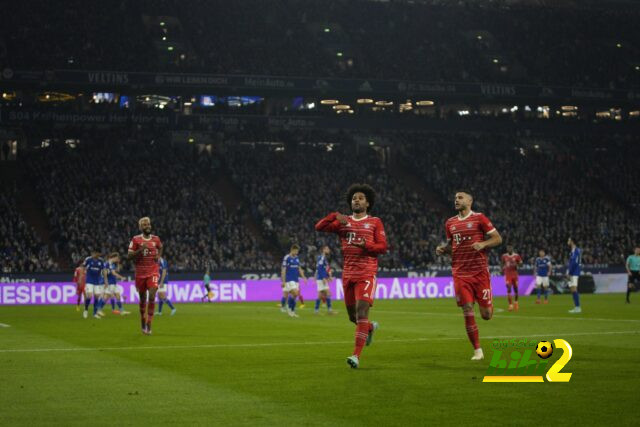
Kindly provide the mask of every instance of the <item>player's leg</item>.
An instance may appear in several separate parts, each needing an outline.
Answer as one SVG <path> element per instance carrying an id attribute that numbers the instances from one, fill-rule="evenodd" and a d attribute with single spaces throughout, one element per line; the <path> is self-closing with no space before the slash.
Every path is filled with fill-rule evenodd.
<path id="1" fill-rule="evenodd" d="M 85 297 L 84 306 L 83 317 L 86 318 L 88 317 L 88 311 L 91 300 L 93 296 L 93 293 L 94 285 L 90 284 L 86 284 L 85 287 Z"/>
<path id="2" fill-rule="evenodd" d="M 507 289 L 508 305 L 508 311 L 512 311 L 513 310 L 512 291 L 512 284 L 508 282 L 506 284 Z"/>
<path id="3" fill-rule="evenodd" d="M 162 309 L 164 304 L 164 300 L 166 296 L 166 293 L 162 291 L 159 290 L 157 294 L 158 294 L 158 312 L 155 314 L 160 315 L 162 315 Z"/>
<path id="4" fill-rule="evenodd" d="M 331 293 L 327 282 L 327 287 L 325 291 L 323 293 L 324 300 L 326 301 L 327 309 L 327 310 L 329 314 L 333 314 L 332 303 L 331 297 Z"/>
<path id="5" fill-rule="evenodd" d="M 295 313 L 296 303 L 298 295 L 298 290 L 294 282 L 290 282 L 288 283 L 289 289 L 288 287 L 289 291 L 288 308 L 289 308 L 288 312 L 291 317 L 297 317 L 299 316 Z"/>
<path id="6" fill-rule="evenodd" d="M 475 320 L 474 309 L 474 295 L 473 290 L 469 281 L 467 278 L 458 278 L 454 277 L 454 287 L 457 303 L 462 310 L 465 324 L 465 328 L 468 338 L 474 349 L 474 355 L 471 360 L 480 360 L 484 357 L 480 345 L 478 328 Z"/>
<path id="7" fill-rule="evenodd" d="M 93 314 L 95 318 L 99 318 L 103 316 L 103 314 L 101 311 L 103 300 L 104 286 L 102 285 L 96 285 L 94 288 L 94 307 Z"/>
<path id="8" fill-rule="evenodd" d="M 359 360 L 363 347 L 370 344 L 372 339 L 373 333 L 377 327 L 377 322 L 369 322 L 369 312 L 372 305 L 376 287 L 375 276 L 370 279 L 357 281 L 353 286 L 356 300 L 355 311 L 356 318 L 355 341 L 353 354 L 347 360 L 348 364 L 353 368 L 359 367 Z"/>
<path id="9" fill-rule="evenodd" d="M 136 277 L 135 282 L 136 288 L 138 292 L 139 298 L 139 309 L 141 325 L 142 332 L 146 334 L 147 326 L 146 316 L 147 300 L 148 297 L 147 292 L 147 284 L 145 279 Z"/>
<path id="10" fill-rule="evenodd" d="M 354 283 L 343 279 L 343 292 L 345 305 L 347 314 L 349 319 L 351 323 L 357 324 L 356 303 Z"/>
<path id="11" fill-rule="evenodd" d="M 283 312 L 287 312 L 287 308 L 288 300 L 287 302 L 288 296 L 288 292 L 286 289 L 286 285 L 285 283 L 285 288 L 283 288 L 283 291 L 281 301 L 281 306 L 280 311 Z"/>
<path id="12" fill-rule="evenodd" d="M 319 289 L 317 293 L 317 300 L 316 298 L 314 309 L 314 313 L 317 314 L 319 313 L 319 309 L 321 304 L 322 296 L 323 291 Z M 320 287 L 320 285 L 317 286 Z"/>
<path id="13" fill-rule="evenodd" d="M 298 290 L 297 295 L 298 300 L 299 298 L 300 304 L 300 308 L 304 308 L 304 299 L 300 290 Z"/>
<path id="14" fill-rule="evenodd" d="M 123 309 L 122 298 L 122 293 L 120 285 L 116 285 L 116 289 L 115 296 L 117 306 L 119 311 L 121 315 L 125 315 L 129 314 L 129 312 Z"/>
<path id="15" fill-rule="evenodd" d="M 514 300 L 514 310 L 517 311 L 519 310 L 519 290 L 518 292 L 519 282 L 517 277 L 515 277 L 513 282 Z"/>
<path id="16" fill-rule="evenodd" d="M 173 316 L 176 312 L 176 308 L 168 297 L 168 295 L 166 289 L 166 284 L 165 286 L 165 290 L 163 293 L 164 296 L 162 301 L 166 304 L 168 305 L 171 310 L 171 315 Z"/>
<path id="17" fill-rule="evenodd" d="M 571 276 L 570 279 L 570 289 L 572 293 L 574 305 L 574 309 L 573 309 L 568 312 L 573 313 L 581 313 L 580 296 L 579 297 L 578 286 L 578 281 L 579 277 L 577 276 Z"/>
<path id="18" fill-rule="evenodd" d="M 540 299 L 541 297 L 541 289 L 543 281 L 543 277 L 537 276 L 536 277 L 536 281 L 535 285 L 537 298 L 536 300 L 536 304 L 540 304 L 541 303 Z"/>
<path id="19" fill-rule="evenodd" d="M 546 277 L 542 284 L 544 297 L 544 304 L 548 304 L 548 299 L 550 288 L 550 286 L 549 277 Z"/>
<path id="20" fill-rule="evenodd" d="M 79 311 L 80 309 L 80 305 L 82 298 L 83 294 L 81 285 L 80 287 L 78 284 L 76 290 L 77 298 L 76 307 L 76 311 Z"/>
<path id="21" fill-rule="evenodd" d="M 158 276 L 153 276 L 148 279 L 148 284 L 147 286 L 149 295 L 147 305 L 147 331 L 150 335 L 155 308 L 155 301 L 156 295 L 158 288 Z"/>

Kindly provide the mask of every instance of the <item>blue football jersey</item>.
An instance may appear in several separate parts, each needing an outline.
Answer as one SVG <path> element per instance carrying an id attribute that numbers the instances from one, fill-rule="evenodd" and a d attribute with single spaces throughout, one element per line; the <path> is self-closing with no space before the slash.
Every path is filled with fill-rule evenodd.
<path id="1" fill-rule="evenodd" d="M 117 271 L 117 267 L 116 263 L 111 262 L 107 262 L 105 263 L 107 270 L 107 274 L 108 284 L 113 285 L 117 283 L 115 273 L 113 272 Z"/>
<path id="2" fill-rule="evenodd" d="M 86 283 L 94 285 L 104 284 L 102 273 L 103 269 L 105 268 L 103 260 L 99 258 L 87 257 L 84 262 L 84 267 L 86 270 Z"/>
<path id="3" fill-rule="evenodd" d="M 284 257 L 282 265 L 285 269 L 285 282 L 299 282 L 299 275 L 300 261 L 298 256 L 292 256 L 288 254 Z"/>
<path id="4" fill-rule="evenodd" d="M 167 272 L 163 283 L 168 283 L 169 275 L 168 267 L 168 263 L 166 259 L 162 258 L 158 260 L 159 270 L 159 277 L 162 278 L 162 275 L 165 270 Z"/>
<path id="5" fill-rule="evenodd" d="M 569 275 L 574 276 L 579 276 L 581 271 L 581 249 L 577 247 L 571 251 L 569 261 Z"/>
<path id="6" fill-rule="evenodd" d="M 324 255 L 320 255 L 317 259 L 317 263 L 316 274 L 317 279 L 324 279 L 329 277 L 329 265 L 327 260 L 325 256 Z"/>
<path id="7" fill-rule="evenodd" d="M 541 277 L 545 277 L 549 275 L 549 273 L 551 262 L 550 258 L 547 254 L 543 257 L 537 257 L 535 260 L 536 271 L 537 271 L 536 275 Z"/>

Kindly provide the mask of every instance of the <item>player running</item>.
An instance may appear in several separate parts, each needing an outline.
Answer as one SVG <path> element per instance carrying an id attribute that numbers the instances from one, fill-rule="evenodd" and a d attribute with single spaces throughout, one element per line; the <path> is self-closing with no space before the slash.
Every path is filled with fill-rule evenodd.
<path id="1" fill-rule="evenodd" d="M 318 295 L 315 304 L 315 312 L 317 315 L 322 301 L 326 302 L 328 314 L 334 314 L 332 309 L 331 294 L 329 284 L 332 279 L 331 270 L 327 258 L 331 252 L 329 246 L 323 246 L 321 255 L 318 256 L 316 266 L 316 274 L 315 279 L 316 279 Z"/>
<path id="2" fill-rule="evenodd" d="M 550 283 L 549 278 L 552 273 L 552 263 L 550 258 L 543 249 L 539 249 L 539 253 L 534 262 L 534 271 L 536 291 L 537 295 L 536 304 L 541 304 L 541 293 L 544 292 L 544 304 L 548 304 L 548 299 Z"/>
<path id="3" fill-rule="evenodd" d="M 109 255 L 106 265 L 108 286 L 107 284 L 104 301 L 110 301 L 112 309 L 112 313 L 118 315 L 126 315 L 131 313 L 123 309 L 121 298 L 121 289 L 117 283 L 117 280 L 123 281 L 127 279 L 118 273 L 119 269 L 120 258 L 118 252 L 114 252 Z M 117 303 L 118 309 L 114 308 Z"/>
<path id="4" fill-rule="evenodd" d="M 299 317 L 295 311 L 296 302 L 299 292 L 299 276 L 306 280 L 303 268 L 302 269 L 298 255 L 300 247 L 296 244 L 291 246 L 290 251 L 283 259 L 281 270 L 281 274 L 283 295 L 281 301 L 281 311 L 286 312 L 292 317 Z M 285 310 L 285 302 L 287 302 L 287 307 Z"/>
<path id="5" fill-rule="evenodd" d="M 80 312 L 80 306 L 81 302 L 85 297 L 85 274 L 83 266 L 84 260 L 78 262 L 78 266 L 76 268 L 74 272 L 73 281 L 76 285 L 77 302 L 76 307 L 76 311 Z"/>
<path id="6" fill-rule="evenodd" d="M 567 274 L 570 280 L 569 285 L 572 293 L 574 304 L 574 308 L 568 311 L 569 313 L 576 314 L 581 313 L 580 297 L 578 290 L 578 281 L 581 269 L 581 249 L 577 247 L 576 242 L 570 237 L 567 242 L 571 249 Z"/>
<path id="7" fill-rule="evenodd" d="M 522 259 L 519 254 L 515 253 L 512 245 L 508 245 L 506 253 L 502 255 L 501 259 L 502 269 L 505 276 L 505 281 L 507 289 L 509 307 L 508 305 L 508 311 L 518 311 L 519 307 L 518 298 L 518 272 L 517 268 L 523 264 Z M 512 303 L 512 288 L 513 288 L 515 299 L 515 304 Z"/>
<path id="8" fill-rule="evenodd" d="M 633 254 L 628 256 L 625 263 L 625 267 L 628 275 L 628 281 L 626 297 L 626 303 L 630 303 L 630 291 L 633 289 L 638 289 L 640 286 L 640 246 L 636 246 Z"/>
<path id="9" fill-rule="evenodd" d="M 455 193 L 454 205 L 459 214 L 448 219 L 445 224 L 447 242 L 436 248 L 436 255 L 451 254 L 454 286 L 458 306 L 462 308 L 467 334 L 470 341 L 474 348 L 474 354 L 471 360 L 481 360 L 485 358 L 480 344 L 478 330 L 474 315 L 474 302 L 478 303 L 481 315 L 484 320 L 491 320 L 493 313 L 492 294 L 487 255 L 486 250 L 500 245 L 502 241 L 500 234 L 485 215 L 471 211 L 473 198 L 470 192 L 465 190 L 461 190 Z M 485 235 L 489 237 L 485 241 Z"/>
<path id="10" fill-rule="evenodd" d="M 139 294 L 139 305 L 141 320 L 142 333 L 146 335 L 151 335 L 151 328 L 155 306 L 155 296 L 158 288 L 159 274 L 158 258 L 162 255 L 162 244 L 159 237 L 151 234 L 151 223 L 149 217 L 143 217 L 138 221 L 140 230 L 142 233 L 133 237 L 129 245 L 128 252 L 128 259 L 133 260 L 135 265 L 135 282 L 137 290 Z"/>
<path id="11" fill-rule="evenodd" d="M 167 297 L 168 270 L 168 264 L 165 258 L 161 256 L 158 260 L 159 269 L 160 281 L 158 288 L 159 308 L 157 314 L 162 316 L 162 312 L 163 304 L 165 303 L 171 308 L 171 317 L 177 312 L 171 301 Z"/>
<path id="12" fill-rule="evenodd" d="M 347 191 L 346 200 L 352 211 L 352 216 L 345 216 L 338 212 L 331 213 L 317 223 L 314 228 L 318 231 L 335 233 L 339 235 L 344 260 L 343 267 L 343 288 L 346 308 L 350 321 L 356 324 L 355 337 L 355 347 L 352 355 L 347 358 L 347 363 L 354 369 L 359 367 L 359 360 L 363 347 L 371 344 L 374 331 L 378 329 L 378 322 L 369 322 L 369 312 L 374 300 L 376 289 L 376 276 L 378 265 L 377 256 L 387 252 L 387 242 L 383 224 L 381 220 L 368 214 L 374 206 L 376 194 L 373 188 L 366 184 L 353 184 Z"/>
<path id="13" fill-rule="evenodd" d="M 85 280 L 85 305 L 83 313 L 84 318 L 88 318 L 88 308 L 93 297 L 94 303 L 93 318 L 100 319 L 103 315 L 99 312 L 100 308 L 101 299 L 104 289 L 104 285 L 107 281 L 105 265 L 104 261 L 100 257 L 100 253 L 93 249 L 91 256 L 86 258 L 83 264 L 86 279 Z"/>

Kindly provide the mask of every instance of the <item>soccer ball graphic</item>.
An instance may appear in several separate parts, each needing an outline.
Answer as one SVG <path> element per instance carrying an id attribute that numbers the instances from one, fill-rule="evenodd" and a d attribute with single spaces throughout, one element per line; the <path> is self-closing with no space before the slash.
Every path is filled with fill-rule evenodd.
<path id="1" fill-rule="evenodd" d="M 537 344 L 536 348 L 536 352 L 539 357 L 543 359 L 547 359 L 551 356 L 553 352 L 553 348 L 551 343 L 547 341 L 541 341 Z"/>

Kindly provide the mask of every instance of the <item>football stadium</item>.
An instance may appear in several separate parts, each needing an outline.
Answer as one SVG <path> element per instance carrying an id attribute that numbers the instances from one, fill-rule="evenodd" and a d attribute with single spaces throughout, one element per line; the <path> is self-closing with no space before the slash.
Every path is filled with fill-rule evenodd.
<path id="1" fill-rule="evenodd" d="M 0 426 L 144 425 L 285 426 L 534 425 L 544 422 L 583 425 L 638 425 L 634 409 L 640 390 L 640 62 L 640 2 L 633 0 L 65 0 L 3 3 L 0 40 Z"/>

